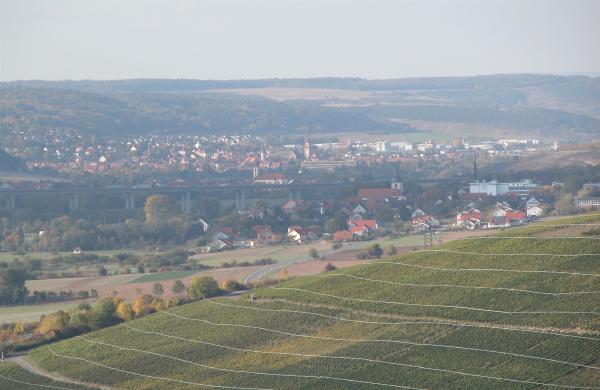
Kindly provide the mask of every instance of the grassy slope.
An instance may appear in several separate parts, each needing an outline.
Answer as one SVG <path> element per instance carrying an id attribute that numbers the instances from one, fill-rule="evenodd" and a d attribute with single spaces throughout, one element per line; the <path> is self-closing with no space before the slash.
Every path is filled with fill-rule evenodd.
<path id="1" fill-rule="evenodd" d="M 143 374 L 209 384 L 269 388 L 373 388 L 377 386 L 330 379 L 283 377 L 216 371 L 196 364 L 229 369 L 284 374 L 325 376 L 423 388 L 488 389 L 560 388 L 476 377 L 482 375 L 524 381 L 576 386 L 599 386 L 600 370 L 578 367 L 573 364 L 593 366 L 600 364 L 600 314 L 506 314 L 459 309 L 420 307 L 357 301 L 316 295 L 286 288 L 293 288 L 350 298 L 410 303 L 451 305 L 507 311 L 600 311 L 600 294 L 550 296 L 512 291 L 419 286 L 413 287 L 377 283 L 340 276 L 298 278 L 275 288 L 257 290 L 258 302 L 227 300 L 196 303 L 172 309 L 177 318 L 164 312 L 128 323 L 134 330 L 123 325 L 86 335 L 86 339 L 111 344 L 115 346 L 94 344 L 77 337 L 51 346 L 57 353 L 82 358 Z M 549 292 L 600 291 L 600 279 L 587 276 L 485 272 L 452 272 L 428 270 L 393 264 L 377 264 L 373 262 L 334 273 L 384 280 L 396 283 L 441 284 L 525 289 Z M 492 268 L 600 273 L 600 256 L 558 257 L 508 256 L 477 256 L 424 252 L 401 256 L 392 261 L 410 264 L 451 268 Z M 141 378 L 74 360 L 56 358 L 46 346 L 32 354 L 37 364 L 66 376 L 132 389 L 191 388 L 195 386 L 155 379 Z M 600 240 L 563 240 L 482 239 L 456 241 L 437 248 L 487 253 L 600 253 Z M 503 235 L 555 235 L 557 227 L 531 227 L 499 233 Z M 456 322 L 484 327 L 461 327 L 430 323 L 378 324 L 372 322 L 399 322 L 416 320 Z M 304 311 L 372 323 L 344 321 L 303 313 L 268 311 L 263 309 Z M 600 223 L 600 215 L 558 221 L 554 223 Z M 388 340 L 498 351 L 502 353 L 400 343 Z M 492 329 L 488 325 L 517 327 L 519 331 Z M 545 330 L 588 339 L 531 332 Z M 406 366 L 407 364 L 464 373 L 444 372 Z M 274 353 L 268 354 L 227 349 L 222 346 Z M 367 362 L 346 357 L 375 359 L 381 362 Z M 280 353 L 306 354 L 311 356 L 284 355 Z M 151 355 L 140 351 L 159 353 L 165 356 Z M 201 344 L 197 341 L 214 343 L 221 346 Z M 292 336 L 281 331 L 310 337 Z M 241 307 L 226 307 L 213 302 Z M 249 328 L 248 325 L 272 330 Z"/>
<path id="2" fill-rule="evenodd" d="M 0 365 L 0 389 L 21 390 L 26 390 L 38 388 L 44 388 L 67 389 L 79 390 L 90 389 L 89 387 L 62 382 L 57 382 L 41 376 L 34 375 L 20 367 L 16 363 L 6 362 L 1 364 Z"/>

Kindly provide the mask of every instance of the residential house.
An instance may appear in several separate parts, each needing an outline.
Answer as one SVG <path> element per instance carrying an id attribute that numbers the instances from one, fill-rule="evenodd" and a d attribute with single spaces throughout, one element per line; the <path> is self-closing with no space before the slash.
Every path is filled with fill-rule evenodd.
<path id="1" fill-rule="evenodd" d="M 288 229 L 287 237 L 292 241 L 298 244 L 302 243 L 315 238 L 314 231 L 313 233 L 310 229 L 306 229 L 296 225 L 297 226 L 290 226 Z"/>
<path id="2" fill-rule="evenodd" d="M 530 217 L 539 217 L 543 215 L 543 208 L 539 205 L 534 205 L 532 206 L 528 206 L 526 212 L 527 216 Z"/>
<path id="3" fill-rule="evenodd" d="M 377 220 L 373 219 L 360 219 L 356 220 L 349 220 L 347 221 L 349 228 L 358 227 L 360 228 L 365 227 L 369 229 L 370 231 L 374 231 L 378 229 L 379 227 Z"/>
<path id="4" fill-rule="evenodd" d="M 232 235 L 233 237 L 233 228 L 229 227 L 220 227 L 218 228 L 214 228 L 212 232 L 212 236 L 213 238 L 222 239 L 229 239 Z"/>
<path id="5" fill-rule="evenodd" d="M 418 216 L 418 215 L 412 218 L 412 222 L 413 228 L 417 231 L 423 231 L 430 228 L 439 227 L 440 223 L 439 219 L 429 214 L 424 214 L 426 215 Z"/>
<path id="6" fill-rule="evenodd" d="M 353 200 L 369 211 L 373 211 L 392 201 L 402 200 L 406 199 L 398 188 L 359 188 L 357 195 Z"/>
<path id="7" fill-rule="evenodd" d="M 338 231 L 334 232 L 333 237 L 333 241 L 338 242 L 346 242 L 353 241 L 355 237 L 353 233 L 349 231 L 341 230 L 342 231 Z"/>
<path id="8" fill-rule="evenodd" d="M 479 228 L 481 225 L 481 211 L 475 208 L 471 208 L 457 214 L 456 219 L 456 224 L 458 228 L 472 230 Z"/>
<path id="9" fill-rule="evenodd" d="M 513 209 L 505 203 L 498 203 L 491 212 L 488 224 L 489 227 L 507 227 L 516 225 L 520 225 L 524 221 L 527 216 L 525 212 Z"/>
<path id="10" fill-rule="evenodd" d="M 233 242 L 230 240 L 222 238 L 213 238 L 207 249 L 208 252 L 211 252 L 220 251 L 233 248 Z"/>
<path id="11" fill-rule="evenodd" d="M 297 201 L 293 199 L 290 199 L 284 203 L 281 207 L 282 211 L 288 214 L 292 213 L 296 208 L 298 205 L 298 201 Z"/>

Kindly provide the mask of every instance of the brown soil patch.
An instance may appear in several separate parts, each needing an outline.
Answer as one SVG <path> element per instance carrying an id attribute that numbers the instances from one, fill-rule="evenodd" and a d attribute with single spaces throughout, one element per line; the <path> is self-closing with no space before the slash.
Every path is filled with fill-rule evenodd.
<path id="1" fill-rule="evenodd" d="M 324 260 L 313 260 L 300 263 L 292 265 L 284 269 L 288 272 L 288 276 L 305 276 L 317 274 L 323 272 L 327 263 L 331 263 L 339 269 L 346 268 L 357 265 L 365 263 L 367 260 L 350 259 L 346 260 L 331 260 L 328 259 Z"/>

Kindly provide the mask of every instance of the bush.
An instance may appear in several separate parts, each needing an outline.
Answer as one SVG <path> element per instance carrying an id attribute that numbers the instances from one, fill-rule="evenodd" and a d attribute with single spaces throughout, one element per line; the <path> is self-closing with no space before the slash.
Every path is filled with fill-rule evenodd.
<path id="1" fill-rule="evenodd" d="M 361 260 L 368 259 L 369 256 L 367 252 L 361 252 L 356 255 L 356 258 Z"/>
<path id="2" fill-rule="evenodd" d="M 188 288 L 188 291 L 193 298 L 207 298 L 215 296 L 219 294 L 220 290 L 216 281 L 212 277 L 208 276 L 203 276 L 201 277 L 194 277 L 191 284 Z"/>
<path id="3" fill-rule="evenodd" d="M 395 256 L 397 254 L 397 250 L 395 246 L 393 245 L 391 245 L 387 248 L 386 253 L 389 256 Z"/>
<path id="4" fill-rule="evenodd" d="M 325 270 L 326 272 L 335 270 L 338 268 L 336 267 L 331 263 L 327 263 L 325 267 Z"/>

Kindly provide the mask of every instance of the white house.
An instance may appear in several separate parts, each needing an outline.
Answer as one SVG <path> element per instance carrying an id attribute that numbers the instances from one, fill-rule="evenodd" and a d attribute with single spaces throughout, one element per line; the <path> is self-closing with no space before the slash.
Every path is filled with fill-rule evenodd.
<path id="1" fill-rule="evenodd" d="M 527 216 L 530 217 L 538 217 L 542 215 L 543 214 L 543 210 L 540 206 L 536 205 L 535 205 L 527 208 Z"/>
<path id="2" fill-rule="evenodd" d="M 540 206 L 541 202 L 534 197 L 531 197 L 531 198 L 527 200 L 526 205 L 527 208 L 535 206 Z"/>

